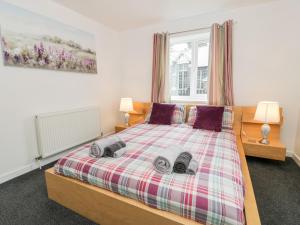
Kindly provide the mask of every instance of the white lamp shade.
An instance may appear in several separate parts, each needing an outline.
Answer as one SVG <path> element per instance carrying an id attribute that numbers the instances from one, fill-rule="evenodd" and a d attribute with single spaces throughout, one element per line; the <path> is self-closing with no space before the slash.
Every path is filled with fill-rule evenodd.
<path id="1" fill-rule="evenodd" d="M 255 115 L 254 120 L 261 121 L 265 123 L 276 123 L 280 122 L 279 103 L 277 102 L 266 101 L 262 101 L 258 103 Z"/>
<path id="2" fill-rule="evenodd" d="M 133 110 L 133 105 L 132 98 L 121 98 L 120 107 L 120 111 L 123 112 L 129 112 Z"/>

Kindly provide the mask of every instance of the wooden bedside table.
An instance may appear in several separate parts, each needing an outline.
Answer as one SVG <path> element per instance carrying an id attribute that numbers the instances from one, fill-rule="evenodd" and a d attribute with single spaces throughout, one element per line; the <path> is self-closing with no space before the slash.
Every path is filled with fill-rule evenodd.
<path id="1" fill-rule="evenodd" d="M 124 124 L 119 124 L 115 126 L 115 132 L 117 133 L 122 131 L 128 128 L 129 127 L 131 126 L 129 124 L 128 126 Z"/>
<path id="2" fill-rule="evenodd" d="M 286 156 L 286 149 L 284 145 L 278 140 L 274 140 L 270 139 L 270 144 L 266 145 L 259 143 L 260 139 L 256 139 L 252 138 L 242 137 L 242 141 L 245 153 L 247 156 L 251 156 L 265 158 L 271 159 L 284 161 Z"/>
<path id="3" fill-rule="evenodd" d="M 270 143 L 266 145 L 258 142 L 261 138 L 261 127 L 262 123 L 254 120 L 254 116 L 256 108 L 254 107 L 244 107 L 243 111 L 242 120 L 242 132 L 241 136 L 244 149 L 246 155 L 251 156 L 271 159 L 284 161 L 286 156 L 286 147 L 281 143 L 280 138 L 280 132 L 283 119 L 282 109 L 280 109 L 280 118 L 281 118 L 279 123 L 270 123 L 271 130 L 269 136 Z"/>
<path id="4" fill-rule="evenodd" d="M 115 132 L 117 133 L 122 131 L 136 124 L 144 122 L 145 118 L 151 107 L 151 103 L 145 103 L 137 102 L 133 102 L 133 111 L 129 112 L 129 126 L 127 126 L 124 124 L 119 124 L 115 126 Z"/>

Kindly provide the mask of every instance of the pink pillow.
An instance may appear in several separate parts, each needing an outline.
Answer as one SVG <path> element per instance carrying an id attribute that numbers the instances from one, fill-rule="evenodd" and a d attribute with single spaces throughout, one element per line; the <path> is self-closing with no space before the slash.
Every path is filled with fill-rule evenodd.
<path id="1" fill-rule="evenodd" d="M 197 106 L 197 115 L 193 128 L 198 129 L 212 130 L 217 132 L 221 132 L 222 128 L 222 121 L 223 117 L 224 107 L 208 106 Z"/>
<path id="2" fill-rule="evenodd" d="M 171 125 L 172 117 L 175 108 L 175 104 L 165 104 L 153 103 L 152 110 L 150 118 L 149 124 L 158 124 L 167 125 Z"/>

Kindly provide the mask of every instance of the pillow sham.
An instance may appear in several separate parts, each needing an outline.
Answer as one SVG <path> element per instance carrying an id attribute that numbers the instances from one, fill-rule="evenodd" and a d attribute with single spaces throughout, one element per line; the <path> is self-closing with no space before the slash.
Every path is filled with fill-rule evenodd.
<path id="1" fill-rule="evenodd" d="M 222 121 L 223 117 L 224 107 L 208 106 L 197 106 L 197 114 L 195 122 L 193 126 L 194 129 L 201 129 L 210 130 L 218 132 L 221 132 L 222 128 Z"/>
<path id="2" fill-rule="evenodd" d="M 193 126 L 195 122 L 197 114 L 197 110 L 196 106 L 194 106 L 190 107 L 187 123 L 188 125 Z"/>
<path id="3" fill-rule="evenodd" d="M 228 129 L 232 130 L 233 128 L 234 114 L 232 106 L 225 106 L 224 109 L 222 124 L 222 129 Z"/>
<path id="4" fill-rule="evenodd" d="M 222 121 L 222 129 L 228 129 L 232 130 L 233 129 L 234 113 L 232 109 L 232 106 L 224 106 L 224 111 Z M 188 125 L 193 126 L 195 122 L 197 115 L 197 110 L 196 106 L 192 106 L 190 109 L 187 122 Z"/>
<path id="5" fill-rule="evenodd" d="M 172 116 L 175 108 L 175 104 L 165 104 L 153 103 L 152 110 L 150 118 L 149 124 L 157 124 L 166 125 L 170 125 L 172 121 Z"/>
<path id="6" fill-rule="evenodd" d="M 171 124 L 181 124 L 185 122 L 185 109 L 184 105 L 180 105 L 176 104 L 175 107 L 174 111 L 173 112 Z M 148 123 L 149 123 L 152 110 L 152 106 L 148 113 L 145 119 L 145 122 Z"/>

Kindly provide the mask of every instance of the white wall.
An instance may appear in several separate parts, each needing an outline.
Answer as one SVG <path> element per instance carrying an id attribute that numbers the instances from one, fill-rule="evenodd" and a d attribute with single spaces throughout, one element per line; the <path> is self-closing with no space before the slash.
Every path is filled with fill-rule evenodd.
<path id="1" fill-rule="evenodd" d="M 300 167 L 300 109 L 298 112 L 298 127 L 296 136 L 295 149 L 295 153 L 294 158 L 295 160 L 298 164 Z"/>
<path id="2" fill-rule="evenodd" d="M 119 68 L 117 64 L 119 60 L 119 46 L 118 33 L 107 28 L 102 25 L 85 18 L 76 13 L 50 1 L 23 0 L 10 0 L 9 3 L 13 3 L 24 8 L 55 19 L 61 22 L 94 34 L 97 44 L 98 75 L 96 75 L 35 69 L 8 67 L 3 66 L 2 57 L 0 57 L 0 145 L 0 182 L 10 178 L 12 175 L 21 173 L 32 168 L 37 151 L 34 123 L 34 115 L 38 113 L 63 110 L 92 105 L 99 105 L 101 108 L 101 123 L 104 133 L 111 132 L 119 116 L 118 108 L 120 96 L 120 77 Z M 0 21 L 0 24 L 5 23 L 5 21 Z"/>
<path id="3" fill-rule="evenodd" d="M 165 31 L 173 32 L 197 28 L 209 25 L 215 22 L 222 22 L 228 19 L 232 19 L 238 23 L 234 25 L 234 42 L 233 61 L 234 83 L 234 92 L 236 105 L 254 105 L 261 100 L 272 100 L 279 101 L 284 110 L 285 118 L 282 136 L 282 140 L 287 147 L 288 151 L 292 153 L 294 150 L 298 116 L 298 111 L 300 107 L 300 90 L 299 86 L 300 82 L 300 31 L 299 27 L 300 15 L 300 1 L 296 0 L 282 0 L 245 8 L 241 8 L 223 13 L 208 14 L 189 18 L 182 19 L 175 21 L 123 32 L 121 35 L 121 48 L 122 96 L 132 96 L 134 100 L 149 101 L 151 93 L 152 42 L 153 33 Z"/>

